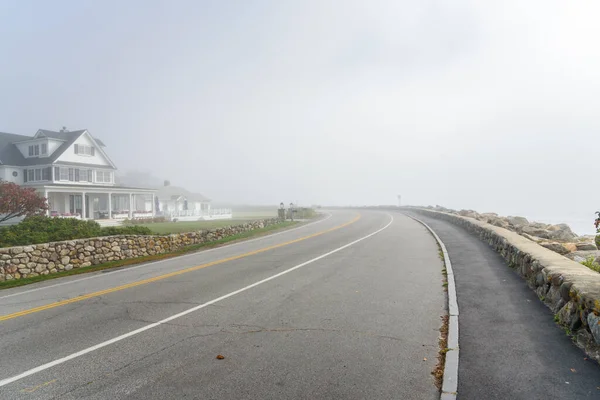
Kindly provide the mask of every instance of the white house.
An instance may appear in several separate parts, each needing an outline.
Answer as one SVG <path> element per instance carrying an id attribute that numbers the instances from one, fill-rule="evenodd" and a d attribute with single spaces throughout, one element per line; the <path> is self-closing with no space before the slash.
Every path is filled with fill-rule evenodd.
<path id="1" fill-rule="evenodd" d="M 211 209 L 211 200 L 200 194 L 190 192 L 183 188 L 175 186 L 171 186 L 169 181 L 165 181 L 163 186 L 157 189 L 156 198 L 156 207 L 157 215 L 165 216 L 169 220 L 187 221 L 198 220 L 228 219 L 233 217 L 231 209 Z"/>
<path id="2" fill-rule="evenodd" d="M 86 130 L 70 131 L 64 128 L 58 132 L 39 129 L 33 137 L 0 132 L 0 179 L 36 189 L 40 194 L 48 199 L 50 216 L 100 220 L 150 217 L 154 215 L 155 197 L 156 189 L 115 186 L 114 173 L 117 169 L 105 151 L 105 145 Z"/>

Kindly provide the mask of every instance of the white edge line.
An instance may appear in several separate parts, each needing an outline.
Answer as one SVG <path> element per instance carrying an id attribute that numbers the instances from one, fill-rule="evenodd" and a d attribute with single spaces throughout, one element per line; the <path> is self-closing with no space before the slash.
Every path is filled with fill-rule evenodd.
<path id="1" fill-rule="evenodd" d="M 356 240 L 333 250 L 264 279 L 242 288 L 179 313 L 166 318 L 162 320 L 145 326 L 87 348 L 64 357 L 33 368 L 15 376 L 4 379 L 0 381 L 0 388 L 9 384 L 71 360 L 143 332 L 174 320 L 231 297 L 284 275 L 329 256 L 377 234 L 386 229 L 394 222 L 394 217 L 388 214 L 390 221 L 383 227 L 378 230 Z"/>
<path id="2" fill-rule="evenodd" d="M 454 342 L 458 344 L 458 322 L 459 314 L 454 275 L 450 259 L 445 245 L 436 233 L 424 222 L 419 219 L 407 214 L 402 214 L 422 224 L 433 236 L 441 248 L 444 258 L 445 267 L 447 272 L 448 290 L 448 312 L 449 316 L 448 337 L 448 343 Z M 458 384 L 458 370 L 460 350 L 458 346 L 450 349 L 446 352 L 446 360 L 443 379 L 441 396 L 445 399 L 456 399 Z"/>
<path id="3" fill-rule="evenodd" d="M 0 300 L 3 299 L 30 293 L 38 291 L 88 280 L 107 276 L 118 273 L 132 271 L 141 268 L 170 261 L 171 262 L 175 259 L 180 259 L 207 253 L 225 248 L 230 248 L 238 245 L 245 244 L 265 239 L 301 229 L 316 224 L 323 222 L 331 218 L 332 214 L 328 213 L 326 218 L 291 229 L 259 237 L 260 238 L 251 239 L 214 248 L 191 253 L 157 261 L 144 263 L 139 265 L 117 270 L 94 275 L 78 279 L 63 282 L 51 285 L 39 287 L 10 294 L 4 296 L 0 296 Z"/>

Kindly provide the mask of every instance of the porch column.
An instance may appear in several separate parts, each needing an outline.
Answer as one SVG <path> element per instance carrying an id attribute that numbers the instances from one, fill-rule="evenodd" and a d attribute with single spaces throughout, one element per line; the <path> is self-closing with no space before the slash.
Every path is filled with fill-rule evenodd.
<path id="1" fill-rule="evenodd" d="M 48 190 L 45 190 L 44 193 L 44 197 L 45 197 L 47 202 L 48 208 L 45 213 L 46 213 L 46 216 L 50 217 L 50 209 L 49 194 Z"/>
<path id="2" fill-rule="evenodd" d="M 86 219 L 86 193 L 84 192 L 82 192 L 82 213 L 81 217 L 82 219 Z"/>
<path id="3" fill-rule="evenodd" d="M 133 217 L 133 195 L 131 192 L 129 195 L 129 219 L 132 219 Z"/>
<path id="4" fill-rule="evenodd" d="M 155 217 L 155 197 L 153 193 L 151 196 L 151 207 L 152 217 Z"/>
<path id="5" fill-rule="evenodd" d="M 108 193 L 108 219 L 112 219 L 112 197 L 111 193 Z"/>

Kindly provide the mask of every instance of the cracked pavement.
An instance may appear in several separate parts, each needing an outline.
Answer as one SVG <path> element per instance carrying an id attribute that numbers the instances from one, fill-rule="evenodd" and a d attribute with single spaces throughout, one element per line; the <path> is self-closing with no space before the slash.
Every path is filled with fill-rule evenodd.
<path id="1" fill-rule="evenodd" d="M 367 399 L 439 399 L 431 372 L 437 360 L 440 318 L 445 312 L 445 297 L 436 243 L 420 224 L 398 214 L 389 228 L 372 237 L 297 270 L 173 320 L 157 324 L 164 319 L 228 294 L 333 250 L 382 228 L 391 220 L 388 214 L 363 210 L 361 220 L 344 228 L 268 251 L 170 278 L 0 322 L 0 379 L 4 379 L 151 324 L 155 327 L 0 387 L 1 399 L 182 399 Z M 259 249 L 326 230 L 352 220 L 357 212 L 338 210 L 326 221 L 280 235 L 152 264 L 144 267 L 23 294 L 0 302 L 0 315 L 88 293 Z M 5 292 L 15 293 L 50 284 L 44 283 Z"/>

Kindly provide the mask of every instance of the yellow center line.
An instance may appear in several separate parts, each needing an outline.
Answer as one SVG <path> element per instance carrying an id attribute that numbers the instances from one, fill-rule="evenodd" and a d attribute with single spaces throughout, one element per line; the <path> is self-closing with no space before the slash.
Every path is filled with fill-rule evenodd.
<path id="1" fill-rule="evenodd" d="M 6 315 L 0 316 L 0 321 L 5 321 L 11 319 L 46 310 L 77 302 L 119 291 L 150 283 L 202 269 L 208 267 L 236 260 L 282 247 L 312 238 L 343 228 L 354 223 L 361 218 L 359 213 L 353 220 L 338 226 L 303 237 L 267 247 L 242 254 L 210 262 L 200 265 L 142 280 L 99 291 L 60 301 Z"/>
<path id="2" fill-rule="evenodd" d="M 31 388 L 23 389 L 22 388 L 21 392 L 26 393 L 32 393 L 43 387 L 50 385 L 55 382 L 57 381 L 57 379 L 53 379 L 53 380 L 43 383 Z"/>

